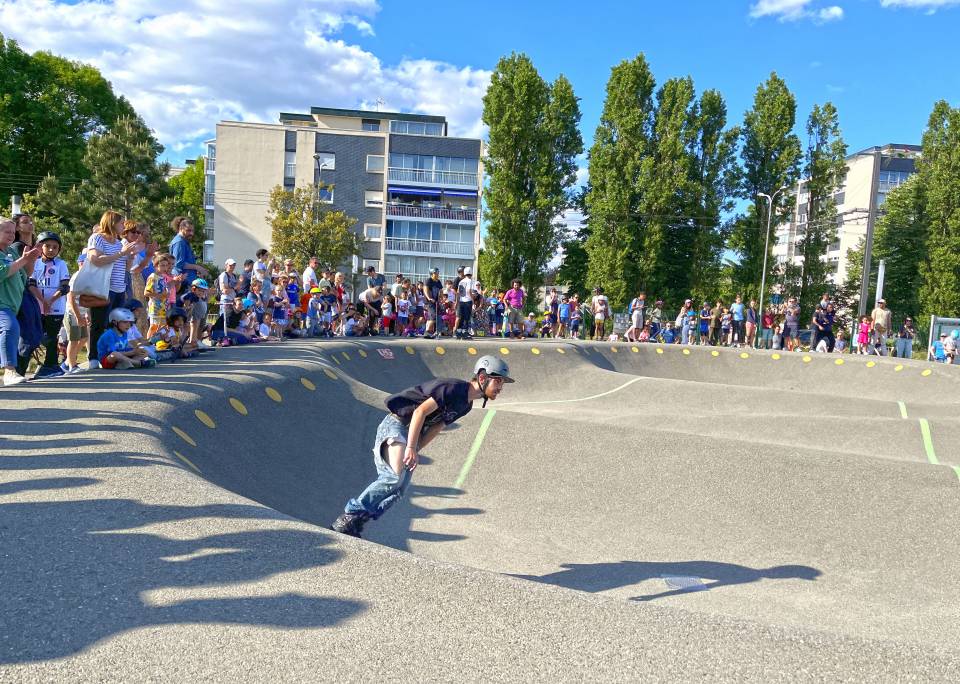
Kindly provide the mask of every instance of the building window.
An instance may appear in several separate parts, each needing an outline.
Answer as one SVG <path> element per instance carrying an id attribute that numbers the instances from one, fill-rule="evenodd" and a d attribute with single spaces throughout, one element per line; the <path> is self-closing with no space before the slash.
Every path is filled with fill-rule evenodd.
<path id="1" fill-rule="evenodd" d="M 285 151 L 285 157 L 284 178 L 295 178 L 296 174 L 296 151 Z"/>
<path id="2" fill-rule="evenodd" d="M 380 261 L 377 259 L 363 259 L 362 268 L 364 273 L 368 267 L 373 266 L 379 273 L 380 267 Z"/>
<path id="3" fill-rule="evenodd" d="M 331 152 L 319 152 L 315 155 L 316 165 L 318 169 L 327 170 L 335 170 L 336 155 Z"/>
<path id="4" fill-rule="evenodd" d="M 384 165 L 385 159 L 383 155 L 367 155 L 366 160 L 366 168 L 367 172 L 380 173 L 384 172 Z"/>
<path id="5" fill-rule="evenodd" d="M 443 125 L 439 123 L 422 122 L 412 121 L 397 121 L 395 120 L 390 122 L 390 129 L 391 133 L 396 133 L 416 135 L 443 136 Z"/>
<path id="6" fill-rule="evenodd" d="M 320 202 L 328 204 L 332 204 L 334 200 L 334 190 L 333 186 L 319 186 L 318 189 L 318 197 Z"/>
<path id="7" fill-rule="evenodd" d="M 361 130 L 365 131 L 378 132 L 380 131 L 380 121 L 375 119 L 362 119 Z"/>
<path id="8" fill-rule="evenodd" d="M 364 239 L 378 241 L 381 239 L 381 226 L 378 224 L 364 224 Z"/>
<path id="9" fill-rule="evenodd" d="M 365 202 L 365 206 L 370 207 L 383 207 L 383 191 L 365 190 L 364 192 Z"/>

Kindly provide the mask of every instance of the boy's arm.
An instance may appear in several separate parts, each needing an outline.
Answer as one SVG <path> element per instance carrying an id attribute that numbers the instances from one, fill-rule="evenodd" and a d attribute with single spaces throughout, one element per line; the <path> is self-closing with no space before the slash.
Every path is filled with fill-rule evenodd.
<path id="1" fill-rule="evenodd" d="M 420 440 L 419 448 L 424 448 L 447 426 L 441 421 L 431 426 Z"/>

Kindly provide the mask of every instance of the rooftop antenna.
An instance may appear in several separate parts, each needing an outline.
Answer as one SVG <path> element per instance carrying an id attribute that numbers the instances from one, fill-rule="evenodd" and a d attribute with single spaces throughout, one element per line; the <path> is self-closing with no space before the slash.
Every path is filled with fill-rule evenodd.
<path id="1" fill-rule="evenodd" d="M 378 112 L 380 112 L 382 107 L 386 104 L 384 100 L 382 98 L 378 97 L 376 101 L 376 108 Z"/>

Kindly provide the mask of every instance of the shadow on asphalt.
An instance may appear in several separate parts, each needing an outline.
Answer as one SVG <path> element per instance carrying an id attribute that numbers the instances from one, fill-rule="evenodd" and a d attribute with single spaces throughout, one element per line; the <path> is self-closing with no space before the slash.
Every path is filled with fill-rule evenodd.
<path id="1" fill-rule="evenodd" d="M 159 506 L 123 499 L 4 503 L 0 498 L 0 538 L 4 539 L 0 563 L 5 607 L 0 623 L 4 625 L 0 639 L 0 664 L 39 661 L 71 655 L 107 637 L 133 629 L 158 625 L 223 623 L 291 628 L 320 628 L 334 626 L 364 609 L 364 603 L 332 597 L 295 594 L 214 598 L 170 597 L 193 588 L 254 581 L 281 573 L 327 565 L 336 561 L 341 554 L 330 546 L 330 534 L 282 529 L 218 534 L 195 539 L 175 540 L 139 528 L 155 524 L 194 521 L 202 518 L 284 520 L 283 516 L 253 505 Z M 2 493 L 63 486 L 87 486 L 86 478 L 45 479 L 9 483 Z M 147 592 L 167 589 L 155 600 Z"/>
<path id="2" fill-rule="evenodd" d="M 662 592 L 630 597 L 635 601 L 648 601 L 691 592 L 769 580 L 780 580 L 795 579 L 814 581 L 823 573 L 818 569 L 802 565 L 784 565 L 758 569 L 737 564 L 712 561 L 651 562 L 626 561 L 585 564 L 561 564 L 562 570 L 541 576 L 527 575 L 512 575 L 519 578 L 589 592 L 600 592 L 641 583 L 653 579 L 658 580 L 669 577 L 697 578 L 702 580 L 702 584 Z"/>

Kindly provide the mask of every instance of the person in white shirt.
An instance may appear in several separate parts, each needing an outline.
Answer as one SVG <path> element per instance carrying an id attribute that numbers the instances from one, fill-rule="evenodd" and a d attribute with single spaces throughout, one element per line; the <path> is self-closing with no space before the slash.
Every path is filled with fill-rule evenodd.
<path id="1" fill-rule="evenodd" d="M 64 371 L 59 365 L 57 337 L 66 311 L 66 295 L 70 278 L 69 268 L 64 260 L 59 257 L 62 242 L 59 235 L 53 232 L 46 231 L 38 234 L 36 244 L 41 250 L 41 258 L 36 260 L 28 284 L 31 292 L 41 304 L 42 324 L 46 338 L 44 363 L 36 372 L 35 379 L 50 378 L 63 375 Z"/>
<path id="2" fill-rule="evenodd" d="M 316 269 L 319 262 L 318 258 L 314 256 L 315 257 L 310 257 L 307 268 L 305 268 L 302 274 L 302 292 L 309 294 L 313 288 L 317 288 L 320 287 Z"/>
<path id="3" fill-rule="evenodd" d="M 468 266 L 464 268 L 464 274 L 457 286 L 457 314 L 455 324 L 455 332 L 457 339 L 472 339 L 468 328 L 472 319 L 473 299 L 475 287 L 475 281 L 472 277 L 472 268 Z"/>

